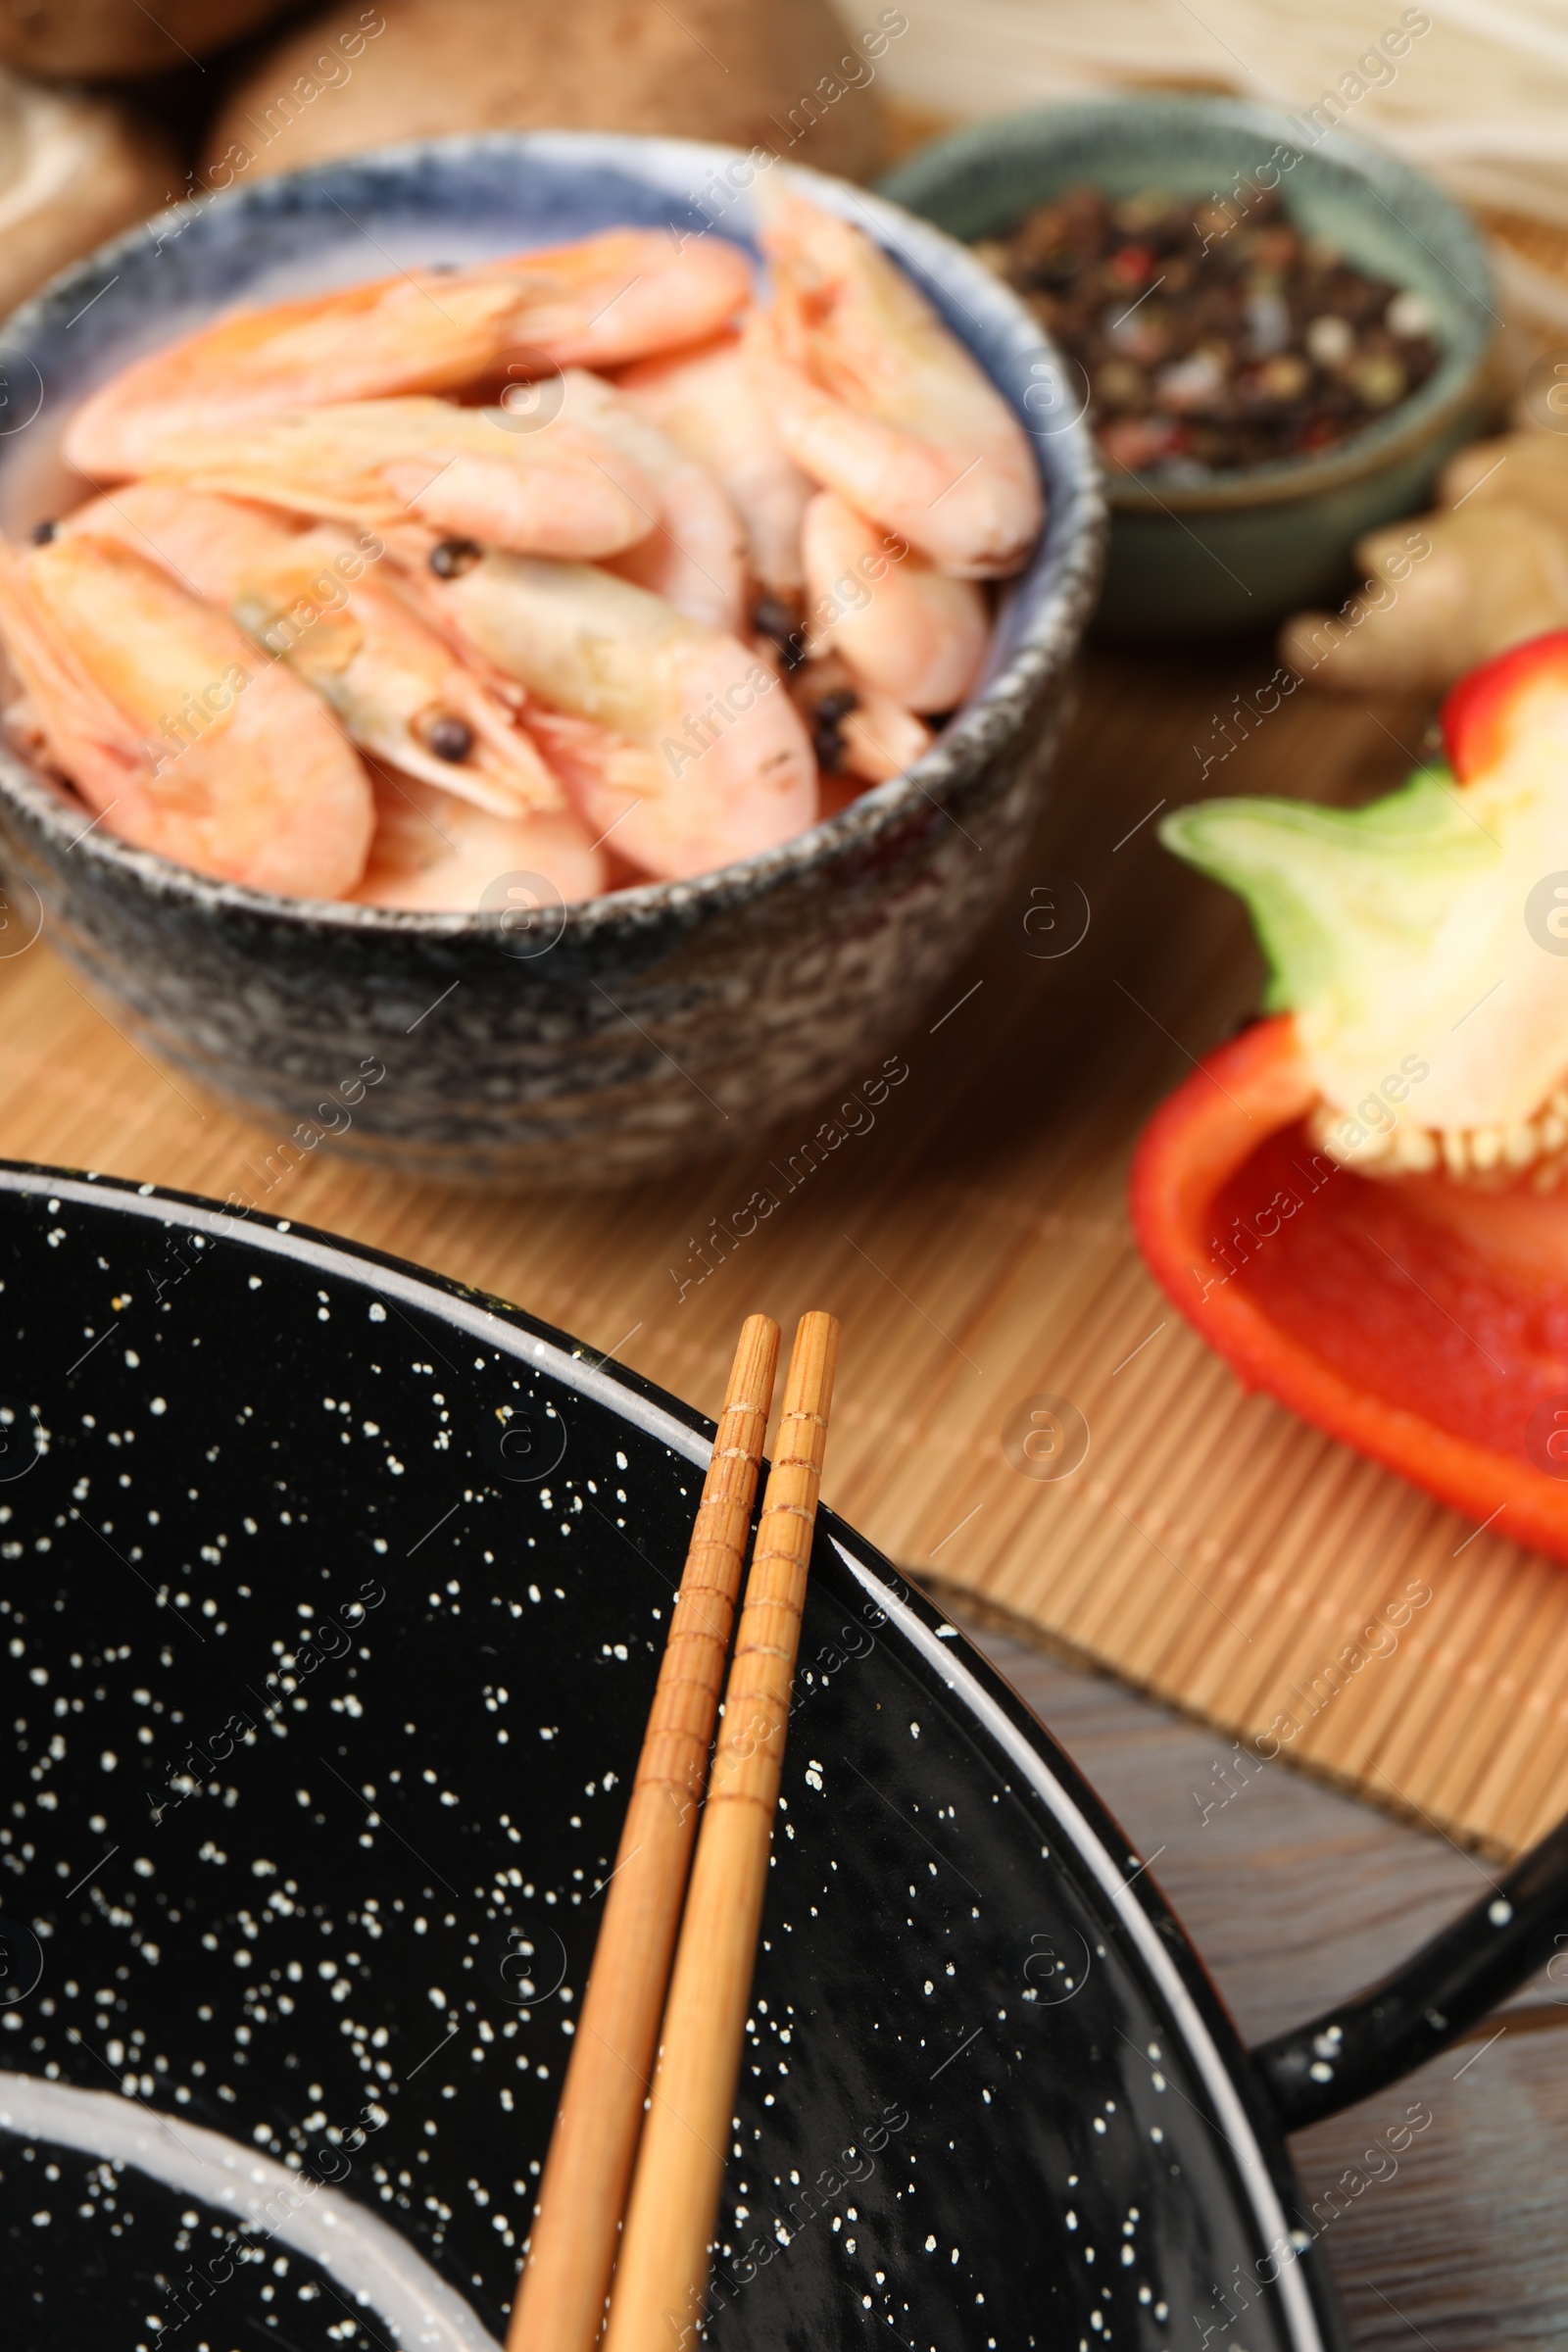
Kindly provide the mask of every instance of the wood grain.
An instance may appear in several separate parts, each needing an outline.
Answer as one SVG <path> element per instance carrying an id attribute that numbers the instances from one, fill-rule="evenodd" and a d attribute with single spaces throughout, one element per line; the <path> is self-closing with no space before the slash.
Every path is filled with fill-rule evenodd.
<path id="1" fill-rule="evenodd" d="M 1201 1053 L 1257 1004 L 1259 969 L 1240 908 L 1159 848 L 1154 815 L 1200 792 L 1267 791 L 1346 802 L 1390 788 L 1414 763 L 1431 711 L 1412 701 L 1334 702 L 1300 689 L 1243 736 L 1220 721 L 1270 678 L 1276 658 L 1262 640 L 1211 653 L 1095 652 L 1049 814 L 975 955 L 942 998 L 867 1057 L 867 1081 L 889 1061 L 908 1074 L 882 1094 L 859 1087 L 774 1135 L 716 1134 L 712 1162 L 658 1184 L 591 1197 L 464 1194 L 315 1152 L 264 1192 L 279 1135 L 230 1119 L 98 1016 L 45 941 L 0 963 L 0 1152 L 220 1195 L 247 1188 L 266 1209 L 364 1240 L 509 1297 L 716 1413 L 738 1315 L 755 1304 L 787 1327 L 820 1301 L 846 1326 L 829 1499 L 899 1561 L 1243 1738 L 1292 1714 L 1291 1761 L 1497 1853 L 1521 1846 L 1568 1806 L 1568 1572 L 1506 1542 L 1506 1518 L 1484 1534 L 1237 1385 L 1156 1293 L 1131 1246 L 1124 1205 L 1126 1163 L 1141 1119 Z M 1042 1394 L 1068 1398 L 1089 1425 L 1088 1458 L 1054 1485 L 1018 1474 L 1003 1446 L 1009 1419 Z M 1327 1670 L 1345 1644 L 1410 1583 L 1431 1591 L 1396 1643 L 1332 1693 Z M 1088 896 L 1089 931 L 1068 955 L 1040 956 L 1040 891 L 1076 906 L 1068 883 Z M 762 1193 L 775 1203 L 745 1236 L 742 1209 Z"/>

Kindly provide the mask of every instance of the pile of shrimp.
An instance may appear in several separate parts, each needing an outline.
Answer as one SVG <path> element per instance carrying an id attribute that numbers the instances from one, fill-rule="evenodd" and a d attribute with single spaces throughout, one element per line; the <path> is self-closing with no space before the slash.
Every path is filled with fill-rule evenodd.
<path id="1" fill-rule="evenodd" d="M 105 830 L 185 866 L 268 892 L 407 909 L 473 909 L 520 873 L 574 903 L 641 879 L 690 877 L 787 842 L 868 785 L 904 772 L 977 680 L 991 624 L 985 585 L 1020 568 L 1043 522 L 1030 445 L 1007 405 L 896 265 L 862 232 L 791 192 L 774 204 L 765 227 L 766 300 L 735 245 L 629 227 L 478 266 L 429 270 L 233 316 L 128 366 L 75 411 L 64 455 L 97 494 L 21 547 L 0 547 L 0 629 L 19 693 L 7 715 L 18 740 L 65 776 Z"/>

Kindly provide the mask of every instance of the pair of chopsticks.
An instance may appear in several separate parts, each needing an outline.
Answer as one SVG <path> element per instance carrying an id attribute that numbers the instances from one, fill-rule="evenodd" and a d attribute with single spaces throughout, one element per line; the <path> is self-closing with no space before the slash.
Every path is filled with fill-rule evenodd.
<path id="1" fill-rule="evenodd" d="M 707 1770 L 777 1366 L 779 1329 L 767 1316 L 750 1316 L 741 1334 L 672 1619 L 538 2199 L 529 2251 L 512 2312 L 506 2352 L 591 2352 L 605 2330 L 604 2352 L 642 2352 L 693 2342 L 700 2331 L 753 1977 L 838 1348 L 839 1324 L 816 1311 L 799 1324 L 710 1775 Z"/>

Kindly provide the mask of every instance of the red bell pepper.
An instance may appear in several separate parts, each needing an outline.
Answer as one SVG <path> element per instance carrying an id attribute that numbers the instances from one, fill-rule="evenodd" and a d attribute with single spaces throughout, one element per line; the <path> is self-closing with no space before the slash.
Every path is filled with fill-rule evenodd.
<path id="1" fill-rule="evenodd" d="M 1130 1199 L 1139 1247 L 1175 1303 L 1242 1378 L 1467 1516 L 1568 1559 L 1568 1187 L 1554 1189 L 1566 1157 L 1554 1113 L 1519 1120 L 1519 1092 L 1539 1063 L 1544 1098 L 1568 1080 L 1568 952 L 1525 925 L 1525 883 L 1543 880 L 1535 852 L 1568 869 L 1568 761 L 1552 755 L 1568 721 L 1568 632 L 1509 653 L 1457 688 L 1444 715 L 1452 773 L 1427 772 L 1391 801 L 1351 815 L 1266 803 L 1214 804 L 1178 814 L 1165 833 L 1172 847 L 1244 890 L 1273 957 L 1275 1013 L 1217 1050 L 1156 1112 L 1140 1140 Z M 1485 958 L 1426 1023 L 1422 956 L 1450 992 L 1466 939 L 1489 941 Z M 1381 1066 L 1420 1074 L 1387 1084 L 1387 1103 L 1325 1091 L 1346 1071 Z M 1493 846 L 1473 849 L 1433 797 L 1441 791 Z M 1484 996 L 1494 960 L 1507 953 L 1506 980 Z M 1376 1025 L 1386 1000 L 1398 1007 L 1384 1035 Z M 1508 919 L 1489 930 L 1490 894 Z M 1434 1104 L 1445 1109 L 1429 1128 L 1412 1124 Z M 1450 1022 L 1472 990 L 1480 1005 Z"/>

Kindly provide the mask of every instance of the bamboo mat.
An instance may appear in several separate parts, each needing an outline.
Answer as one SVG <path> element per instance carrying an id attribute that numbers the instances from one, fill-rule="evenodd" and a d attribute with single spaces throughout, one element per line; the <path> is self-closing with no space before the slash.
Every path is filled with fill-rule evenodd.
<path id="1" fill-rule="evenodd" d="M 1244 1784 L 1229 1749 L 1286 1713 L 1299 1723 L 1288 1759 L 1494 1852 L 1517 1848 L 1568 1807 L 1568 1571 L 1473 1528 L 1236 1385 L 1154 1291 L 1131 1245 L 1124 1205 L 1126 1161 L 1141 1118 L 1257 1000 L 1258 968 L 1240 910 L 1160 850 L 1151 812 L 1198 793 L 1201 754 L 1223 750 L 1217 714 L 1270 675 L 1275 657 L 1262 642 L 1211 656 L 1093 655 L 1055 803 L 978 954 L 899 1042 L 910 1075 L 746 1241 L 703 1255 L 697 1246 L 789 1165 L 815 1122 L 753 1140 L 728 1160 L 621 1194 L 517 1198 L 417 1185 L 318 1153 L 268 1198 L 270 1208 L 397 1252 L 512 1298 L 716 1413 L 740 1316 L 763 1308 L 788 1326 L 809 1304 L 837 1312 L 846 1329 L 826 1497 L 905 1567 L 960 1604 L 1000 1615 L 1218 1726 L 1214 1775 L 1193 1794 L 1196 1814 Z M 80 1165 L 223 1197 L 278 1136 L 237 1123 L 162 1071 L 95 1011 L 45 942 L 0 965 L 0 1155 Z M 1406 700 L 1345 705 L 1301 691 L 1207 774 L 1205 789 L 1361 799 L 1404 775 L 1430 713 Z M 1042 1393 L 1067 1397 L 1088 1424 L 1088 1458 L 1058 1484 L 1020 1475 L 1002 1446 L 1008 1419 Z M 1035 958 L 1023 918 L 1050 877 L 1078 883 L 1093 914 L 1082 945 L 1054 961 Z M 1432 1597 L 1335 1692 L 1326 1669 L 1414 1579 Z"/>

